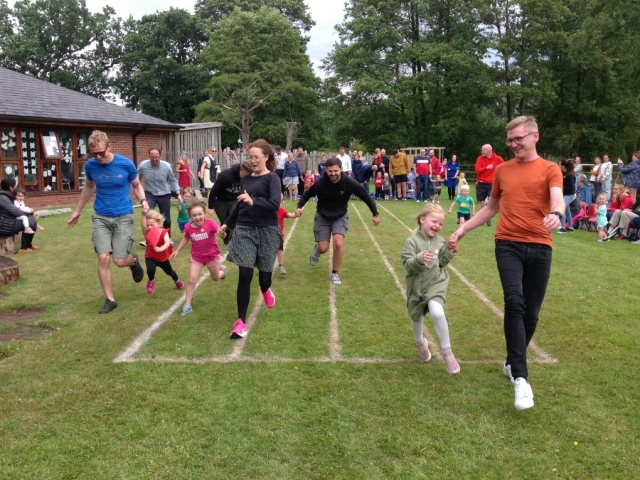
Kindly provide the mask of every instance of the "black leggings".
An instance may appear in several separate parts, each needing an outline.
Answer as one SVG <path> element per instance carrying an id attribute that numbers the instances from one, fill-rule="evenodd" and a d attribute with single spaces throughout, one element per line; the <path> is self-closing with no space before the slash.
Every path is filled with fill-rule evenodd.
<path id="1" fill-rule="evenodd" d="M 237 301 L 238 317 L 244 321 L 246 317 L 248 307 L 250 299 L 250 288 L 253 277 L 254 269 L 246 267 L 239 267 L 239 278 L 237 290 Z M 263 294 L 265 292 L 270 288 L 272 279 L 272 272 L 267 272 L 259 271 L 259 279 L 260 289 Z"/>
<path id="2" fill-rule="evenodd" d="M 450 200 L 453 200 L 455 197 L 455 187 L 448 187 L 448 195 Z"/>
<path id="3" fill-rule="evenodd" d="M 145 260 L 149 281 L 153 281 L 155 278 L 156 268 L 159 267 L 169 276 L 172 278 L 174 282 L 178 282 L 179 278 L 177 274 L 173 269 L 171 265 L 169 260 L 163 262 L 159 262 L 151 258 L 145 258 Z"/>

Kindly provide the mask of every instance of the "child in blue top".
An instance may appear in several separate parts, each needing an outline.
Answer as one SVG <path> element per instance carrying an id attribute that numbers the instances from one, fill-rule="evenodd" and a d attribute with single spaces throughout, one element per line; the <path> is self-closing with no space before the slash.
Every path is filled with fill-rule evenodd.
<path id="1" fill-rule="evenodd" d="M 604 229 L 607 224 L 607 216 L 606 218 L 607 210 L 607 193 L 602 193 L 597 197 L 596 202 L 597 207 L 596 214 L 596 225 L 598 233 L 598 237 L 597 242 L 604 242 L 607 236 Z"/>

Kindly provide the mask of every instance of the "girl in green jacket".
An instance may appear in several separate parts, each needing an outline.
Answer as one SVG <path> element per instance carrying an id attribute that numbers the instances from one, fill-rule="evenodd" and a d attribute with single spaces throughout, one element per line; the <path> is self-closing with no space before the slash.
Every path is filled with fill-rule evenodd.
<path id="1" fill-rule="evenodd" d="M 428 363 L 431 358 L 427 340 L 423 335 L 425 313 L 430 313 L 441 346 L 443 359 L 450 375 L 460 373 L 460 367 L 451 349 L 448 326 L 443 307 L 446 299 L 449 277 L 446 267 L 457 252 L 457 248 L 452 248 L 439 234 L 445 222 L 445 212 L 439 204 L 428 203 L 417 217 L 418 230 L 406 240 L 402 253 L 402 261 L 407 273 L 406 277 L 407 287 L 407 308 L 412 321 L 412 328 L 421 360 Z"/>

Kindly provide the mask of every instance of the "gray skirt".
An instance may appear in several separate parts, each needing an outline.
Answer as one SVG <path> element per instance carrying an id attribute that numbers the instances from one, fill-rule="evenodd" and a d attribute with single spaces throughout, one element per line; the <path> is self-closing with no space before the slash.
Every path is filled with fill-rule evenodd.
<path id="1" fill-rule="evenodd" d="M 273 268 L 280 245 L 281 237 L 280 231 L 278 226 L 259 227 L 236 226 L 229 248 L 227 259 L 240 267 L 256 268 L 260 271 L 267 272 L 272 272 Z"/>

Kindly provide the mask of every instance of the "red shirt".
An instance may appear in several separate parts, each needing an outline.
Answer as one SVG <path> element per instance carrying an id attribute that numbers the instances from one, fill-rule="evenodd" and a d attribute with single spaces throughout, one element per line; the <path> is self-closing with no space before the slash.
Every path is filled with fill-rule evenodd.
<path id="1" fill-rule="evenodd" d="M 381 177 L 376 177 L 374 180 L 374 186 L 377 188 L 382 188 L 383 186 L 383 178 Z"/>
<path id="2" fill-rule="evenodd" d="M 437 157 L 433 156 L 432 158 L 431 156 L 431 162 L 432 174 L 437 176 L 439 171 L 440 172 L 441 163 Z"/>
<path id="3" fill-rule="evenodd" d="M 607 210 L 612 212 L 616 210 L 632 210 L 634 202 L 632 198 L 629 193 L 624 193 L 619 199 L 611 201 L 611 203 L 607 209 Z"/>
<path id="4" fill-rule="evenodd" d="M 284 218 L 286 218 L 289 213 L 286 209 L 280 207 L 277 213 L 278 219 L 278 223 L 280 228 L 280 232 L 283 237 L 284 235 Z"/>
<path id="5" fill-rule="evenodd" d="M 495 170 L 497 166 L 504 163 L 503 158 L 496 154 L 492 150 L 492 156 L 488 158 L 482 155 L 478 157 L 475 166 L 476 179 L 476 183 L 493 183 L 493 179 Z M 488 169 L 488 165 L 492 165 L 492 168 Z"/>
<path id="6" fill-rule="evenodd" d="M 315 179 L 313 175 L 306 176 L 305 174 L 304 179 L 304 189 L 307 190 L 313 185 Z"/>
<path id="7" fill-rule="evenodd" d="M 160 247 L 164 246 L 165 242 L 165 238 L 169 231 L 168 229 L 162 229 L 160 233 L 160 239 L 157 245 L 152 245 L 153 241 L 153 235 L 150 231 L 145 234 L 145 238 L 147 242 L 147 246 L 145 252 L 145 258 L 150 258 L 158 262 L 163 262 L 168 261 L 173 251 L 171 244 L 168 248 L 161 252 L 156 252 L 154 248 L 156 246 Z"/>

